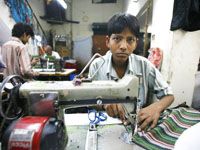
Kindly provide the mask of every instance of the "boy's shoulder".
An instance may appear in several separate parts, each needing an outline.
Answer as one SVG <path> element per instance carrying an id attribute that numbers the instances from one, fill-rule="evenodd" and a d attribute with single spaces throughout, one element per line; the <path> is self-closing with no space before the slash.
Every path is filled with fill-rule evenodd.
<path id="1" fill-rule="evenodd" d="M 138 65 L 142 65 L 142 64 L 149 67 L 154 67 L 152 63 L 146 58 L 143 56 L 138 55 L 134 54 L 132 54 L 130 55 L 131 59 L 131 62 L 137 64 Z"/>
<path id="2" fill-rule="evenodd" d="M 102 62 L 104 59 L 106 61 L 110 59 L 112 54 L 110 51 L 107 51 L 107 53 L 101 57 L 95 58 L 93 62 L 97 62 L 95 63 L 99 62 Z"/>
<path id="3" fill-rule="evenodd" d="M 136 61 L 140 61 L 147 62 L 148 64 L 149 60 L 143 56 L 138 55 L 134 54 L 129 55 L 132 56 L 130 57 Z"/>

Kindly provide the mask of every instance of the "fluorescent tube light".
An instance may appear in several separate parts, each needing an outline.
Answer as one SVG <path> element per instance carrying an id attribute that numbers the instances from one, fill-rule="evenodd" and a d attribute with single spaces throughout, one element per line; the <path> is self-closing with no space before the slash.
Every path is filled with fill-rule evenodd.
<path id="1" fill-rule="evenodd" d="M 62 6 L 64 9 L 67 9 L 67 5 L 65 1 L 63 0 L 57 0 Z"/>

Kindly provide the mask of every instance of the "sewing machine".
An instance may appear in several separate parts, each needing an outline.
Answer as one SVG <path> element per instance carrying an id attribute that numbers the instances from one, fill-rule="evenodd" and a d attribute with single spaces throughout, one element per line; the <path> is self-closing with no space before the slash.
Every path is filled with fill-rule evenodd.
<path id="1" fill-rule="evenodd" d="M 51 71 L 53 68 L 53 72 L 62 72 L 64 67 L 64 60 L 62 59 L 57 59 L 54 57 L 50 56 L 46 56 L 46 58 L 40 58 L 40 68 L 44 70 L 44 71 L 48 71 L 46 70 Z"/>
<path id="2" fill-rule="evenodd" d="M 64 118 L 63 109 L 67 109 L 85 106 L 98 105 L 112 103 L 133 103 L 137 101 L 139 86 L 139 78 L 135 76 L 132 75 L 126 76 L 123 79 L 114 81 L 89 81 L 83 82 L 78 86 L 73 83 L 73 81 L 33 81 L 25 82 L 18 76 L 8 76 L 1 84 L 0 98 L 1 130 L 1 139 L 3 150 L 9 149 L 13 150 L 21 148 L 38 150 L 49 149 L 57 149 L 61 150 L 65 148 L 67 141 L 67 131 L 63 123 Z M 135 125 L 136 119 L 135 114 L 131 114 L 126 108 L 126 114 L 131 124 Z"/>

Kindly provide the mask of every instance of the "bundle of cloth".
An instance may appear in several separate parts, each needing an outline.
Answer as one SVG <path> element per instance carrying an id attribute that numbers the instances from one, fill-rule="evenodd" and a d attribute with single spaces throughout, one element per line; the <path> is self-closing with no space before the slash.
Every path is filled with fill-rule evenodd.
<path id="1" fill-rule="evenodd" d="M 142 131 L 133 136 L 133 142 L 142 147 L 148 150 L 170 150 L 174 149 L 174 146 L 177 140 L 182 133 L 187 129 L 196 124 L 200 122 L 200 113 L 198 110 L 191 108 L 181 107 L 177 107 L 179 108 L 168 109 L 164 112 L 160 118 L 157 126 L 149 131 Z"/>

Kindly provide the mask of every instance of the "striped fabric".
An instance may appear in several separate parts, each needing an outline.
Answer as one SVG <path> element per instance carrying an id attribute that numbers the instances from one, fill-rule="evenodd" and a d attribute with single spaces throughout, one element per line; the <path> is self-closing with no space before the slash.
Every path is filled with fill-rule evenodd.
<path id="1" fill-rule="evenodd" d="M 142 131 L 133 136 L 133 142 L 148 150 L 170 150 L 174 148 L 174 145 L 176 141 L 183 131 L 199 122 L 200 122 L 200 112 L 194 109 L 190 108 L 186 108 L 180 107 L 180 108 L 168 110 L 164 113 L 163 117 L 159 121 L 158 125 L 153 129 L 147 132 Z"/>

